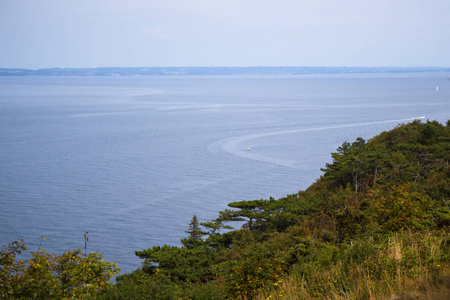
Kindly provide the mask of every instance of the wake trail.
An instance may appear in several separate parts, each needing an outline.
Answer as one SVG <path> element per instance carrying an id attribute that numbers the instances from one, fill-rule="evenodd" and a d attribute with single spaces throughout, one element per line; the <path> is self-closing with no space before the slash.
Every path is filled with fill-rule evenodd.
<path id="1" fill-rule="evenodd" d="M 250 159 L 272 163 L 283 166 L 290 167 L 298 161 L 276 158 L 268 157 L 256 154 L 250 151 L 245 151 L 245 148 L 249 145 L 248 141 L 260 138 L 288 134 L 317 131 L 336 129 L 383 124 L 396 123 L 421 119 L 426 117 L 412 117 L 408 118 L 399 119 L 378 121 L 362 122 L 338 125 L 313 127 L 311 128 L 303 128 L 280 131 L 268 132 L 239 136 L 220 140 L 213 143 L 208 146 L 209 151 L 210 150 L 219 148 L 230 154 Z"/>

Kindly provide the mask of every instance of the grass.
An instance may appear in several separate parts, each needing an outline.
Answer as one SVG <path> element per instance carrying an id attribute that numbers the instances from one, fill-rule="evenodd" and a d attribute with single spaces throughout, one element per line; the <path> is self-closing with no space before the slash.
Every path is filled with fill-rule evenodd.
<path id="1" fill-rule="evenodd" d="M 444 233 L 433 235 L 429 233 L 397 233 L 380 242 L 375 242 L 370 239 L 356 242 L 353 246 L 341 252 L 341 257 L 330 265 L 316 268 L 314 274 L 303 272 L 307 269 L 306 262 L 299 262 L 293 266 L 289 276 L 261 291 L 255 299 L 259 300 L 274 299 L 356 299 L 379 300 L 383 299 L 394 300 L 431 299 L 435 300 L 450 299 L 450 265 L 448 261 L 449 250 L 448 245 L 450 240 L 448 234 Z M 321 261 L 315 261 L 316 266 L 320 266 Z M 354 252 L 366 252 L 368 255 Z M 362 246 L 357 249 L 358 243 Z"/>

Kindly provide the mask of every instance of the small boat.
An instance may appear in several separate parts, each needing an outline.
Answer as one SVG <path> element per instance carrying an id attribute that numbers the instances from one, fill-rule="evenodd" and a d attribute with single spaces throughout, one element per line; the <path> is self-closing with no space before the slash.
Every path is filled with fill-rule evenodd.
<path id="1" fill-rule="evenodd" d="M 440 90 L 439 89 L 438 85 L 437 87 L 436 85 L 436 91 Z"/>
<path id="2" fill-rule="evenodd" d="M 245 151 L 250 151 L 252 149 L 249 147 L 247 147 L 246 146 Z"/>

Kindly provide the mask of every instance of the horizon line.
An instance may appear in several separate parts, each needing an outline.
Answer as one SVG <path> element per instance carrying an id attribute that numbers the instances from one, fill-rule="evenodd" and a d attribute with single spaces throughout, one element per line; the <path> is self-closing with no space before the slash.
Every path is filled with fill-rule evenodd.
<path id="1" fill-rule="evenodd" d="M 12 67 L 0 67 L 0 69 L 7 70 L 32 70 L 34 71 L 52 69 L 98 69 L 119 68 L 128 69 L 145 68 L 149 69 L 168 68 L 331 68 L 349 68 L 347 69 L 355 68 L 378 69 L 394 69 L 409 69 L 413 68 L 418 69 L 450 69 L 450 66 L 408 66 L 390 66 L 386 65 L 376 66 L 366 66 L 362 65 L 358 66 L 348 66 L 344 65 L 336 66 L 328 66 L 324 65 L 320 66 L 296 65 L 295 66 L 281 65 L 276 66 L 268 65 L 237 66 L 209 66 L 195 65 L 193 66 L 131 66 L 121 67 L 117 66 L 89 67 L 50 67 L 34 68 Z"/>

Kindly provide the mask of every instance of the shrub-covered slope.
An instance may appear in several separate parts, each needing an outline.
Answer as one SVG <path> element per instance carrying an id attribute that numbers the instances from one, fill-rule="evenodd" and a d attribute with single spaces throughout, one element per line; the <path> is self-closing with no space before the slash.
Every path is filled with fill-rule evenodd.
<path id="1" fill-rule="evenodd" d="M 188 237 L 182 240 L 183 247 L 159 246 L 135 252 L 143 260 L 143 268 L 119 277 L 115 286 L 102 295 L 106 299 L 138 298 L 165 299 L 387 299 L 397 295 L 398 299 L 409 297 L 440 299 L 449 295 L 450 289 L 449 261 L 450 249 L 450 203 L 449 168 L 450 148 L 450 121 L 445 124 L 415 121 L 382 133 L 368 141 L 359 138 L 353 143 L 344 142 L 332 156 L 332 161 L 323 168 L 323 176 L 307 189 L 280 199 L 243 201 L 230 203 L 230 208 L 220 212 L 218 219 L 200 224 L 194 215 L 187 231 Z M 237 221 L 244 225 L 238 230 L 228 230 Z"/>
<path id="2" fill-rule="evenodd" d="M 435 121 L 423 123 L 415 121 L 382 133 L 368 141 L 359 138 L 352 143 L 345 142 L 332 155 L 332 161 L 323 168 L 323 176 L 307 189 L 277 200 L 272 198 L 229 203 L 229 208 L 219 213 L 218 219 L 200 223 L 194 214 L 181 247 L 163 245 L 135 252 L 143 261 L 143 267 L 129 274 L 118 276 L 116 285 L 103 287 L 93 296 L 104 299 L 450 299 L 450 209 L 450 166 L 450 120 L 445 126 Z M 233 224 L 239 224 L 239 228 L 231 231 Z"/>

